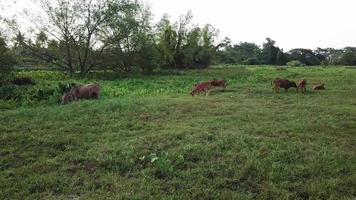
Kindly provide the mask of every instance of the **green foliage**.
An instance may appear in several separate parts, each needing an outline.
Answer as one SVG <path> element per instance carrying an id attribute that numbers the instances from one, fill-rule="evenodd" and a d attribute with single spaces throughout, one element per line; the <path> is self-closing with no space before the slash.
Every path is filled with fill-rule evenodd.
<path id="1" fill-rule="evenodd" d="M 286 70 L 277 70 L 273 67 L 220 66 L 202 70 L 185 70 L 175 74 L 164 73 L 146 77 L 138 76 L 113 80 L 97 80 L 103 74 L 89 74 L 88 79 L 72 79 L 53 74 L 49 80 L 45 77 L 35 79 L 39 86 L 50 84 L 55 88 L 59 82 L 99 82 L 105 92 L 99 101 L 81 101 L 63 106 L 49 103 L 32 107 L 24 106 L 20 108 L 0 111 L 0 178 L 1 198 L 7 199 L 248 199 L 352 199 L 355 195 L 355 122 L 356 109 L 354 105 L 356 78 L 356 69 L 349 67 L 320 67 L 298 68 L 290 67 Z M 292 92 L 276 94 L 273 91 L 269 82 L 277 77 L 285 77 L 292 80 L 307 78 L 309 85 L 307 94 Z M 193 83 L 214 78 L 226 78 L 230 84 L 226 90 L 214 89 L 208 97 L 202 95 L 192 98 L 188 93 Z M 324 82 L 328 85 L 327 90 L 318 92 L 310 90 L 312 84 Z M 108 96 L 107 88 L 113 91 L 127 90 L 128 94 L 115 97 Z M 24 72 L 41 77 L 44 72 Z M 1 108 L 9 107 L 12 103 L 0 102 Z M 139 90 L 147 90 L 146 96 L 140 95 Z M 157 93 L 158 88 L 165 92 Z"/>
<path id="2" fill-rule="evenodd" d="M 12 53 L 8 48 L 6 44 L 5 38 L 1 36 L 1 32 L 0 35 L 0 86 L 6 82 L 11 78 L 12 78 L 12 72 L 11 74 L 12 68 L 12 67 L 16 62 L 14 57 Z"/>
<path id="3" fill-rule="evenodd" d="M 257 45 L 253 43 L 242 42 L 236 45 L 226 47 L 225 51 L 221 52 L 221 61 L 222 63 L 233 64 L 243 64 L 252 65 L 259 64 L 261 63 L 260 59 L 261 55 L 261 49 Z"/>
<path id="4" fill-rule="evenodd" d="M 343 49 L 343 53 L 341 54 L 339 58 L 338 63 L 342 65 L 356 65 L 356 48 L 354 47 L 347 47 Z"/>
<path id="5" fill-rule="evenodd" d="M 297 67 L 306 66 L 298 60 L 291 60 L 293 61 L 289 61 L 286 65 L 292 67 Z"/>
<path id="6" fill-rule="evenodd" d="M 321 63 L 320 57 L 317 56 L 312 50 L 308 49 L 293 49 L 288 52 L 289 61 L 290 60 L 297 60 L 306 65 L 311 66 L 320 65 Z"/>
<path id="7" fill-rule="evenodd" d="M 58 104 L 63 93 L 69 91 L 73 84 L 69 83 L 59 83 L 57 87 L 54 85 L 27 86 L 5 85 L 0 88 L 0 100 L 11 101 L 9 102 L 14 102 L 16 106 L 30 106 L 47 104 Z"/>
<path id="8" fill-rule="evenodd" d="M 215 46 L 215 40 L 218 32 L 215 28 L 208 24 L 201 28 L 197 27 L 189 28 L 192 17 L 191 13 L 186 14 L 188 15 L 181 16 L 179 21 L 173 25 L 170 21 L 168 17 L 164 16 L 159 23 L 157 33 L 159 36 L 157 45 L 160 62 L 160 67 L 164 69 L 202 68 L 206 68 L 217 60 L 217 50 L 222 44 Z"/>
<path id="9" fill-rule="evenodd" d="M 277 60 L 277 57 L 279 53 L 280 52 L 282 51 L 277 47 L 275 45 L 276 42 L 273 40 L 269 38 L 266 38 L 267 42 L 263 44 L 262 55 L 262 59 L 264 64 L 276 64 L 282 61 Z"/>

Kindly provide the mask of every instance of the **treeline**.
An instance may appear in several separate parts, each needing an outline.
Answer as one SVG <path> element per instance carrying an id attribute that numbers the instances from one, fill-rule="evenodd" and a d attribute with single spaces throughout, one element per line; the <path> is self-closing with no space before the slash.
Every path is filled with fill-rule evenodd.
<path id="1" fill-rule="evenodd" d="M 132 0 L 43 0 L 41 6 L 44 14 L 38 16 L 28 15 L 36 33 L 32 35 L 16 31 L 16 36 L 9 39 L 12 43 L 11 48 L 5 44 L 1 46 L 14 55 L 18 64 L 22 66 L 37 65 L 55 66 L 71 74 L 78 72 L 84 76 L 93 69 L 108 69 L 120 72 L 130 73 L 135 71 L 139 71 L 145 74 L 150 73 L 157 69 L 178 69 L 198 67 L 203 68 L 208 66 L 217 60 L 217 50 L 225 45 L 216 41 L 218 31 L 209 24 L 202 27 L 192 24 L 192 14 L 189 12 L 175 21 L 171 21 L 166 14 L 158 24 L 152 24 L 152 15 L 148 7 L 138 1 Z M 13 24 L 12 23 L 11 27 L 19 27 Z"/>
<path id="2" fill-rule="evenodd" d="M 265 43 L 261 47 L 254 43 L 242 42 L 238 44 L 233 45 L 229 44 L 221 51 L 219 51 L 220 63 L 231 64 L 258 65 L 259 64 L 280 65 L 303 66 L 328 65 L 356 65 L 356 47 L 345 47 L 344 49 L 322 48 L 318 48 L 315 50 L 299 48 L 293 49 L 287 52 L 285 52 L 277 46 L 276 47 L 276 42 L 269 38 L 267 38 Z"/>
<path id="3" fill-rule="evenodd" d="M 9 66 L 16 64 L 23 67 L 38 66 L 45 66 L 63 70 L 69 74 L 79 73 L 84 76 L 93 70 L 111 70 L 124 73 L 141 72 L 145 74 L 151 73 L 155 70 L 166 69 L 203 68 L 216 63 L 253 65 L 260 64 L 285 65 L 319 65 L 323 64 L 340 65 L 356 65 L 356 48 L 350 47 L 343 49 L 319 49 L 315 50 L 303 49 L 295 49 L 285 52 L 276 45 L 275 41 L 269 38 L 261 47 L 253 43 L 246 43 L 232 44 L 228 38 L 221 41 L 217 40 L 218 30 L 210 25 L 198 26 L 192 23 L 192 15 L 189 11 L 186 15 L 180 17 L 177 21 L 173 21 L 166 15 L 156 24 L 152 24 L 152 14 L 147 6 L 136 0 L 41 0 L 42 13 L 38 16 L 34 13 L 25 13 L 31 24 L 32 31 L 21 32 L 16 21 L 0 17 L 6 24 L 8 28 L 0 30 L 0 64 L 1 72 L 9 72 Z M 3 35 L 11 28 L 13 34 Z"/>

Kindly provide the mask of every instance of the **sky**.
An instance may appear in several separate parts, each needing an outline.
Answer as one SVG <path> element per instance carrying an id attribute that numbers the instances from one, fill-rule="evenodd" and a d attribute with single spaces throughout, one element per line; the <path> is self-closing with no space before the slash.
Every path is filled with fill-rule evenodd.
<path id="1" fill-rule="evenodd" d="M 203 25 L 208 23 L 220 30 L 220 38 L 229 37 L 233 43 L 246 42 L 253 42 L 261 46 L 267 36 L 276 41 L 277 46 L 287 51 L 293 48 L 307 48 L 314 49 L 318 47 L 327 48 L 325 47 L 341 48 L 348 46 L 356 46 L 356 0 L 142 0 L 150 5 L 156 22 L 166 13 L 170 15 L 172 20 L 176 20 L 181 15 L 186 14 L 190 9 L 194 15 L 193 23 Z M 24 8 L 28 8 L 37 9 L 32 4 L 33 0 L 16 0 L 16 6 L 13 5 L 14 0 L 0 0 L 0 4 L 5 10 L 6 15 L 11 15 Z"/>

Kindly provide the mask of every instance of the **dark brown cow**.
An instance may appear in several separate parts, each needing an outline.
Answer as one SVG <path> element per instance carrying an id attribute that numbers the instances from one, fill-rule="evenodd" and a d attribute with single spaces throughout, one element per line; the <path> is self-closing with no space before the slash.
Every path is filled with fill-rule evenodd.
<path id="1" fill-rule="evenodd" d="M 100 95 L 100 85 L 98 84 L 86 84 L 88 85 L 75 86 L 68 92 L 63 95 L 62 98 L 62 104 L 65 104 L 72 101 L 82 99 L 99 99 Z"/>
<path id="2" fill-rule="evenodd" d="M 277 78 L 272 82 L 274 85 L 274 90 L 278 93 L 280 88 L 284 88 L 287 93 L 289 89 L 290 88 L 292 87 L 297 88 L 297 86 L 295 82 L 287 80 L 288 79 L 283 79 Z"/>
<path id="3" fill-rule="evenodd" d="M 313 88 L 313 90 L 325 90 L 325 84 L 324 83 L 319 85 L 314 85 Z"/>
<path id="4" fill-rule="evenodd" d="M 221 87 L 226 88 L 228 84 L 226 80 L 214 80 L 210 81 L 211 85 L 215 87 Z"/>
<path id="5" fill-rule="evenodd" d="M 303 79 L 299 81 L 298 84 L 297 91 L 301 90 L 303 92 L 301 93 L 306 93 L 306 89 L 307 81 L 304 79 Z"/>

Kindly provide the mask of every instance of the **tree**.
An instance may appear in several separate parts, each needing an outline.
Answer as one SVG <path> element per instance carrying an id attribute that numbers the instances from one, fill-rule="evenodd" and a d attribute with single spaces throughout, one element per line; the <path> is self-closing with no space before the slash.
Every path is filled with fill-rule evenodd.
<path id="1" fill-rule="evenodd" d="M 177 34 L 174 27 L 173 26 L 169 20 L 169 19 L 168 15 L 164 15 L 161 20 L 157 25 L 157 29 L 156 33 L 158 37 L 158 44 L 157 44 L 159 55 L 160 63 L 160 67 L 164 69 L 170 68 L 175 66 L 174 60 L 174 56 L 176 49 L 177 45 Z"/>
<path id="2" fill-rule="evenodd" d="M 48 37 L 47 37 L 46 33 L 45 33 L 42 31 L 40 31 L 36 36 L 36 38 L 35 43 L 36 47 L 41 48 L 45 48 L 47 44 Z"/>
<path id="3" fill-rule="evenodd" d="M 343 50 L 331 48 L 327 48 L 323 49 L 321 48 L 317 48 L 314 52 L 319 59 L 323 64 L 330 65 L 337 65 L 340 57 L 343 52 Z"/>
<path id="4" fill-rule="evenodd" d="M 230 45 L 227 46 L 220 56 L 223 63 L 232 64 L 244 64 L 253 65 L 261 63 L 261 50 L 259 46 L 253 43 L 243 42 L 238 43 L 240 44 L 236 44 L 232 46 Z"/>
<path id="5" fill-rule="evenodd" d="M 297 60 L 306 65 L 319 65 L 321 64 L 321 60 L 318 58 L 321 56 L 317 56 L 312 50 L 308 49 L 305 49 L 300 48 L 296 49 L 293 49 L 288 52 L 288 56 L 289 60 Z"/>
<path id="6" fill-rule="evenodd" d="M 269 38 L 266 38 L 267 42 L 263 44 L 262 55 L 263 63 L 268 64 L 277 64 L 277 58 L 278 52 L 282 51 L 277 47 L 275 46 L 276 42 L 273 40 Z"/>
<path id="7" fill-rule="evenodd" d="M 284 50 L 279 50 L 276 57 L 276 63 L 274 63 L 280 65 L 284 65 L 288 62 L 288 58 L 287 55 L 282 51 Z"/>
<path id="8" fill-rule="evenodd" d="M 150 23 L 151 19 L 151 13 L 148 7 L 143 5 L 134 3 L 128 4 L 123 7 L 119 4 L 112 2 L 110 6 L 111 11 L 113 14 L 108 26 L 105 28 L 101 37 L 103 43 L 108 43 L 109 45 L 105 52 L 107 56 L 114 58 L 110 62 L 106 62 L 106 65 L 110 66 L 114 70 L 127 72 L 128 73 L 138 68 L 144 73 L 151 73 L 155 65 L 156 55 L 156 50 L 153 31 Z"/>
<path id="9" fill-rule="evenodd" d="M 107 46 L 107 43 L 103 43 L 99 39 L 102 30 L 115 13 L 113 11 L 120 11 L 126 4 L 130 4 L 131 0 L 47 0 L 41 0 L 41 6 L 45 14 L 45 16 L 32 17 L 32 20 L 37 27 L 41 32 L 38 34 L 37 47 L 45 45 L 43 44 L 47 39 L 43 33 L 47 33 L 51 39 L 56 41 L 59 45 L 57 50 L 53 52 L 64 52 L 59 54 L 56 59 L 52 59 L 53 63 L 64 68 L 66 70 L 72 75 L 78 69 L 83 76 L 86 74 L 97 64 L 97 60 L 92 58 L 98 57 L 92 54 L 101 54 Z M 117 6 L 116 9 L 112 9 L 112 6 Z M 35 51 L 39 49 L 31 49 Z"/>
<path id="10" fill-rule="evenodd" d="M 172 24 L 166 14 L 157 25 L 158 44 L 157 44 L 159 55 L 162 61 L 160 66 L 163 68 L 168 68 L 179 69 L 195 67 L 203 68 L 208 66 L 216 60 L 218 49 L 226 45 L 226 41 L 223 41 L 217 44 L 216 39 L 218 32 L 214 27 L 208 24 L 201 28 L 200 27 L 191 25 L 192 15 L 190 11 L 185 15 L 180 17 L 177 23 Z"/>
<path id="11" fill-rule="evenodd" d="M 6 42 L 5 37 L 2 36 L 0 32 L 0 84 L 1 84 L 8 79 L 11 75 L 12 67 L 16 62 L 12 53 L 8 47 L 7 46 Z"/>
<path id="12" fill-rule="evenodd" d="M 340 56 L 338 62 L 339 64 L 344 65 L 356 65 L 356 47 L 346 47 L 343 49 L 343 53 Z"/>

